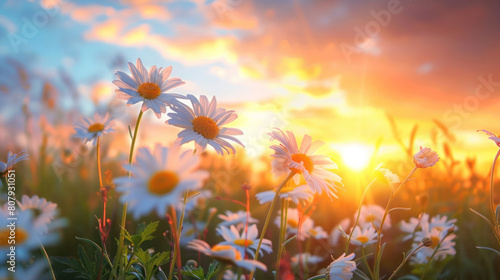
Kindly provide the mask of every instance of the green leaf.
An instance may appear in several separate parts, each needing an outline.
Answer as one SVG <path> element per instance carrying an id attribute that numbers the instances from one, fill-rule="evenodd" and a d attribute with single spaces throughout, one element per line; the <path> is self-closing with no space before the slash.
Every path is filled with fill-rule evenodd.
<path id="1" fill-rule="evenodd" d="M 209 280 L 214 276 L 216 275 L 220 268 L 220 263 L 217 261 L 213 261 L 210 265 L 207 272 L 207 276 L 206 279 Z"/>
<path id="2" fill-rule="evenodd" d="M 476 246 L 477 250 L 478 249 L 488 250 L 493 252 L 500 256 L 500 252 L 499 252 L 496 250 L 492 248 L 486 247 L 482 247 Z"/>
<path id="3" fill-rule="evenodd" d="M 98 251 L 102 253 L 102 250 L 98 244 L 93 241 L 89 239 L 84 238 L 76 237 L 77 240 L 86 242 L 87 243 L 95 247 Z M 109 258 L 107 254 L 104 254 L 105 257 L 109 265 L 112 266 L 112 263 Z"/>
<path id="4" fill-rule="evenodd" d="M 204 272 L 203 268 L 201 267 L 196 268 L 192 266 L 185 266 L 181 271 L 182 275 L 184 275 L 192 277 L 199 280 L 203 280 L 205 279 Z M 206 278 L 209 279 L 211 278 Z"/>

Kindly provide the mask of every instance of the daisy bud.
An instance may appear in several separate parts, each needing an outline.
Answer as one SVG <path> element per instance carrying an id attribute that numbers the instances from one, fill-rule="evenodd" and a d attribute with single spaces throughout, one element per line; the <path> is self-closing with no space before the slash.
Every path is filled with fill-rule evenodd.
<path id="1" fill-rule="evenodd" d="M 429 148 L 423 148 L 421 147 L 420 151 L 415 154 L 413 158 L 413 161 L 417 168 L 425 168 L 434 166 L 439 160 L 440 159 L 437 153 Z"/>
<path id="2" fill-rule="evenodd" d="M 455 230 L 455 226 L 454 225 L 449 228 L 448 229 L 446 235 L 447 236 L 453 234 Z"/>
<path id="3" fill-rule="evenodd" d="M 244 190 L 250 190 L 251 189 L 251 185 L 247 183 L 245 183 L 241 185 L 241 188 Z"/>
<path id="4" fill-rule="evenodd" d="M 430 239 L 432 238 L 426 237 L 425 236 L 422 240 L 423 245 L 426 247 L 430 247 L 433 243 L 434 242 Z"/>
<path id="5" fill-rule="evenodd" d="M 186 262 L 186 266 L 191 266 L 196 268 L 197 266 L 198 268 L 198 263 L 194 260 L 191 259 Z"/>

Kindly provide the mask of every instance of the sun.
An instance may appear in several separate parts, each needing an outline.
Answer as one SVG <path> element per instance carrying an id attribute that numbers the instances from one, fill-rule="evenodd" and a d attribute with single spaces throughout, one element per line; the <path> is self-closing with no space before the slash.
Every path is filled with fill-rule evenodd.
<path id="1" fill-rule="evenodd" d="M 340 148 L 339 151 L 346 166 L 353 170 L 358 171 L 362 170 L 366 168 L 370 162 L 371 156 L 373 152 L 373 148 L 367 145 L 359 143 L 353 143 L 351 144 L 347 144 Z"/>

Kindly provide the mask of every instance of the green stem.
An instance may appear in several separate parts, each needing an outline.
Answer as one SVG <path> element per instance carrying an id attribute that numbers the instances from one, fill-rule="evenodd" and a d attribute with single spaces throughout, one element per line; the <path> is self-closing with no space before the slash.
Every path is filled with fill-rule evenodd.
<path id="1" fill-rule="evenodd" d="M 295 171 L 291 171 L 287 178 L 281 183 L 276 191 L 275 197 L 274 198 L 268 211 L 264 225 L 261 234 L 254 259 L 254 260 L 258 260 L 258 257 L 260 253 L 260 248 L 266 231 L 271 217 L 271 215 L 277 200 L 279 199 L 279 195 L 282 189 L 289 180 L 295 175 Z M 250 274 L 250 275 L 249 279 L 253 279 L 253 274 L 254 276 L 255 269 L 253 269 Z"/>
<path id="2" fill-rule="evenodd" d="M 424 246 L 422 243 L 421 245 L 416 248 L 407 256 L 405 258 L 402 262 L 398 267 L 388 279 L 389 280 L 390 280 L 396 276 L 396 275 L 399 271 L 409 259 L 410 257 Z"/>
<path id="3" fill-rule="evenodd" d="M 365 247 L 363 244 L 361 247 L 361 252 L 363 261 L 367 268 L 369 272 L 372 279 L 374 279 L 374 274 L 368 263 L 365 252 Z"/>
<path id="4" fill-rule="evenodd" d="M 500 243 L 500 234 L 499 229 L 498 218 L 496 215 L 495 205 L 494 200 L 494 175 L 496 162 L 498 158 L 500 155 L 500 149 L 499 149 L 493 161 L 491 170 L 490 181 L 490 208 L 493 220 L 494 228 L 494 232 L 498 242 Z"/>
<path id="5" fill-rule="evenodd" d="M 172 280 L 174 273 L 174 269 L 178 252 L 178 244 L 177 239 L 180 234 L 181 233 L 177 232 L 177 228 L 176 226 L 177 222 L 175 206 L 171 206 L 172 224 L 171 222 L 172 227 L 172 231 L 174 240 L 174 251 L 172 255 L 171 253 L 172 258 L 171 259 L 169 273 L 168 280 Z"/>
<path id="6" fill-rule="evenodd" d="M 378 236 L 377 243 L 375 250 L 375 257 L 374 266 L 375 280 L 379 280 L 379 272 L 381 256 L 379 256 L 379 255 L 381 251 L 381 240 L 382 232 L 384 224 L 385 221 L 390 209 L 389 208 L 392 201 L 395 196 L 402 188 L 408 181 L 409 179 L 418 168 L 419 167 L 415 166 L 405 179 L 391 195 L 387 204 L 386 207 L 378 232 Z"/>
<path id="7" fill-rule="evenodd" d="M 5 188 L 5 192 L 8 193 L 8 186 L 7 177 L 8 171 L 6 171 L 6 175 L 4 176 L 0 176 L 1 181 L 3 185 Z"/>
<path id="8" fill-rule="evenodd" d="M 217 278 L 219 280 L 223 280 L 223 275 L 224 277 L 225 272 L 229 267 L 231 265 L 227 265 L 227 264 L 223 266 Z"/>
<path id="9" fill-rule="evenodd" d="M 446 237 L 444 237 L 438 244 L 435 249 L 433 253 L 429 259 L 429 260 L 423 273 L 420 279 L 422 280 L 426 278 L 425 277 L 427 273 L 431 263 L 433 259 L 433 258 L 439 249 L 442 242 Z"/>
<path id="10" fill-rule="evenodd" d="M 361 206 L 362 208 L 364 198 L 367 192 L 372 185 L 376 180 L 376 178 L 371 181 L 371 182 L 366 188 L 363 193 L 359 204 L 357 215 L 355 222 L 352 228 L 347 241 L 345 249 L 345 254 L 347 255 L 350 243 L 350 241 L 352 238 L 353 232 L 356 227 L 358 224 L 361 211 Z"/>
<path id="11" fill-rule="evenodd" d="M 50 259 L 43 245 L 40 240 L 39 238 L 38 240 L 41 246 L 41 250 L 42 250 L 46 259 L 48 263 L 49 269 L 50 272 L 53 280 L 57 280 L 56 279 L 51 263 Z"/>
<path id="12" fill-rule="evenodd" d="M 128 204 L 126 201 L 123 206 L 122 213 L 120 228 L 121 227 L 120 233 L 119 244 L 117 254 L 114 261 L 113 268 L 112 272 L 108 280 L 110 280 L 114 277 L 116 277 L 116 273 L 118 266 L 120 266 L 123 259 L 121 256 L 122 250 L 123 245 L 124 247 L 124 233 L 126 221 L 126 217 Z M 129 154 L 129 165 L 131 165 L 133 157 L 135 145 L 138 133 L 139 126 L 144 112 L 140 110 L 136 123 L 132 139 L 131 146 Z M 129 177 L 131 176 L 131 172 L 129 170 Z"/>
<path id="13" fill-rule="evenodd" d="M 285 198 L 283 198 L 282 201 L 281 217 L 280 222 L 280 226 L 279 245 L 276 264 L 276 275 L 274 279 L 279 280 L 280 274 L 280 262 L 282 254 L 283 248 L 283 243 L 285 240 L 286 234 L 287 220 L 288 204 L 288 200 Z"/>

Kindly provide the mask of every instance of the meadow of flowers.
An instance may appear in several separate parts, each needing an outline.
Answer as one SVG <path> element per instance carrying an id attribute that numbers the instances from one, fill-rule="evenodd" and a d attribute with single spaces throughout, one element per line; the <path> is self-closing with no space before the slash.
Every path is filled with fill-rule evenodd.
<path id="1" fill-rule="evenodd" d="M 435 147 L 413 148 L 414 135 L 403 149 L 408 155 L 404 162 L 376 163 L 373 172 L 364 175 L 361 195 L 356 195 L 344 177 L 359 176 L 343 172 L 330 155 L 322 153 L 323 141 L 277 127 L 266 132 L 272 157 L 260 159 L 266 167 L 264 172 L 253 172 L 241 141 L 242 129 L 230 126 L 238 117 L 237 112 L 219 106 L 216 96 L 174 94 L 176 88 L 184 85 L 184 79 L 172 77 L 173 67 L 153 66 L 148 70 L 138 58 L 135 64 L 129 63 L 129 73 L 118 71 L 113 82 L 117 99 L 124 101 L 137 119 L 125 124 L 128 144 L 115 147 L 120 153 L 109 156 L 109 143 L 119 132 L 114 129 L 121 120 L 113 119 L 111 112 L 101 112 L 74 124 L 71 137 L 73 150 L 47 150 L 48 132 L 34 155 L 21 149 L 4 152 L 0 164 L 0 176 L 3 184 L 1 221 L 16 217 L 15 230 L 4 226 L 0 231 L 1 279 L 328 279 L 497 279 L 500 238 L 498 196 L 495 192 L 495 164 L 500 153 L 491 156 L 492 170 L 477 170 L 473 158 L 464 163 L 454 160 L 449 138 L 433 144 L 444 146 L 444 155 L 437 155 Z M 142 146 L 138 137 L 144 122 L 157 120 L 142 117 L 152 112 L 159 119 L 166 114 L 168 119 L 163 125 L 178 130 L 177 139 L 172 142 L 159 142 L 152 146 Z M 57 158 L 77 172 L 58 174 L 48 167 L 57 162 Z M 477 133 L 485 133 L 484 145 L 500 145 L 500 138 L 484 130 Z M 231 178 L 227 184 L 218 184 L 216 180 L 222 174 Z M 157 132 L 149 129 L 141 133 L 147 137 Z M 238 165 L 240 172 L 230 172 L 234 164 Z M 460 176 L 466 168 L 470 176 Z"/>

